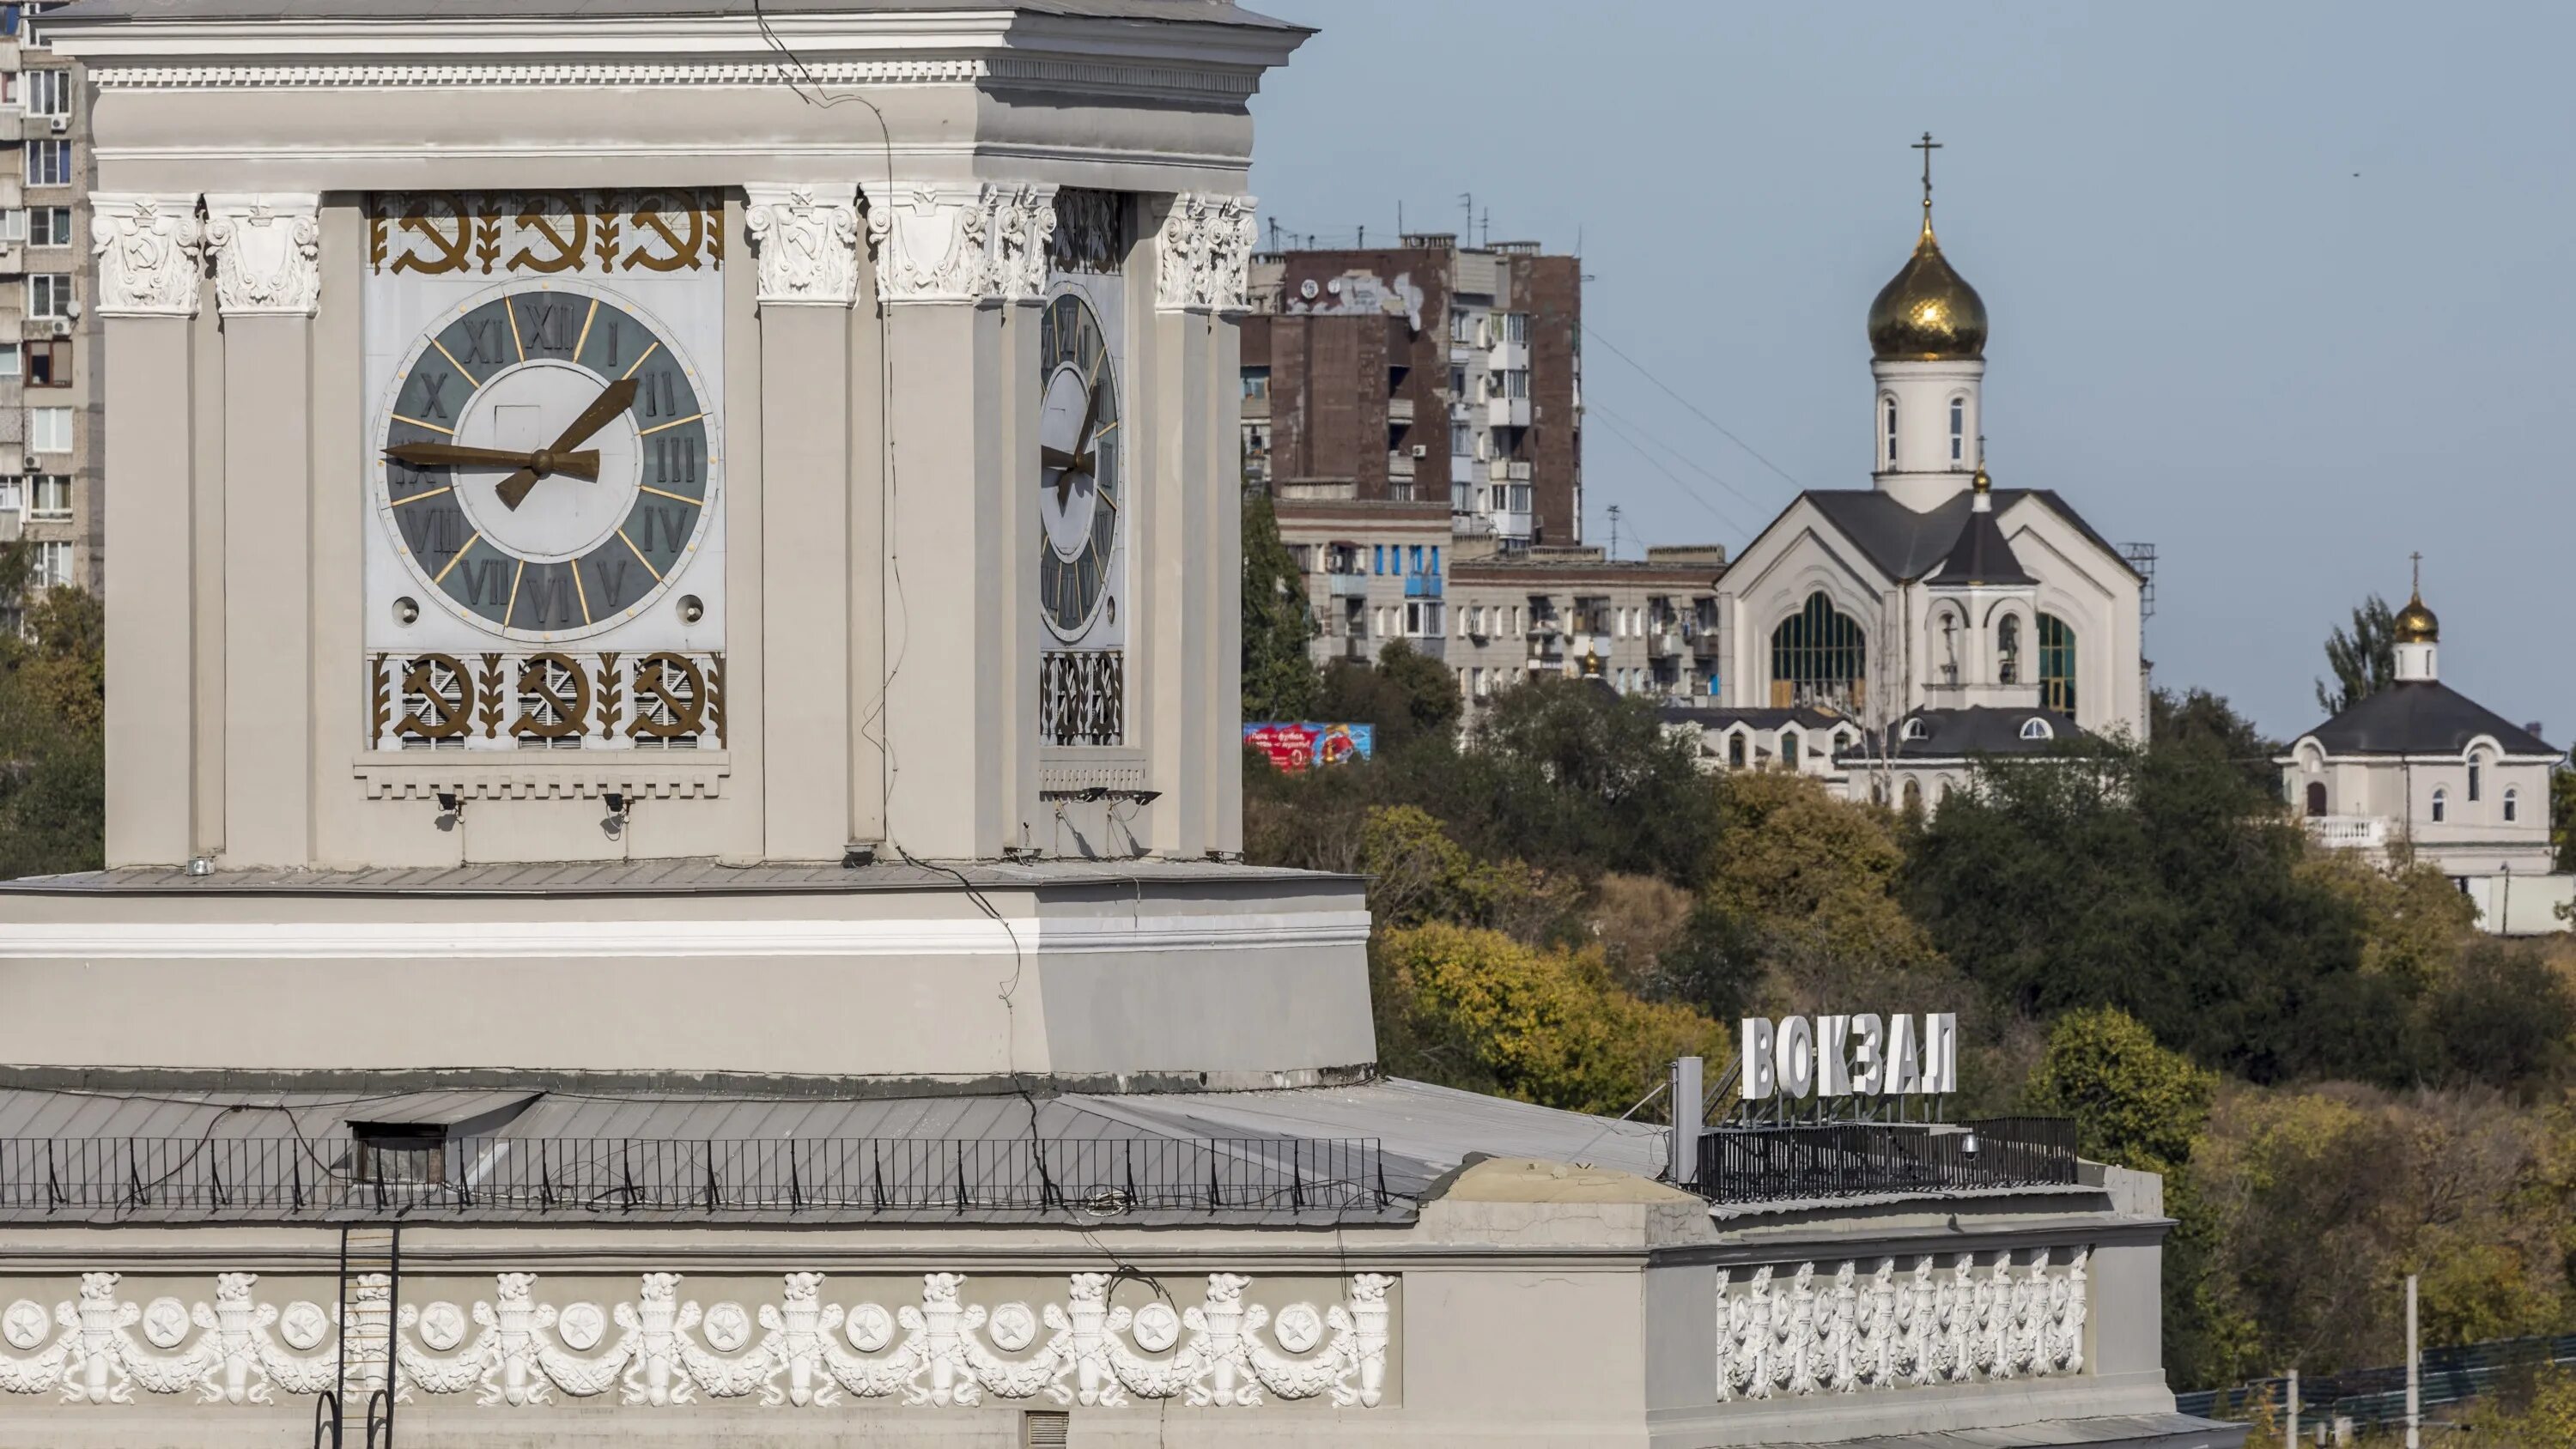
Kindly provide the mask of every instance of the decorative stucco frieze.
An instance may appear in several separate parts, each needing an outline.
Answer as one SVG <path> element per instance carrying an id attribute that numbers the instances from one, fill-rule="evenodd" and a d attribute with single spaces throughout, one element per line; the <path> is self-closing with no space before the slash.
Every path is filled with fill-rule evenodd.
<path id="1" fill-rule="evenodd" d="M 747 185 L 747 228 L 757 251 L 758 296 L 761 306 L 798 305 L 850 306 L 857 298 L 859 223 L 855 187 L 847 183 L 809 185 Z"/>
<path id="2" fill-rule="evenodd" d="M 206 243 L 215 256 L 218 302 L 225 316 L 264 315 L 311 316 L 317 308 L 320 288 L 319 197 L 309 194 L 212 194 L 207 197 Z"/>
<path id="3" fill-rule="evenodd" d="M 869 197 L 868 239 L 874 259 L 880 300 L 888 304 L 981 302 L 995 295 L 990 241 L 994 198 L 990 187 L 898 182 L 883 196 L 872 190 Z"/>
<path id="4" fill-rule="evenodd" d="M 1254 197 L 1179 193 L 1173 199 L 1158 236 L 1159 252 L 1157 305 L 1160 310 L 1247 311 L 1249 266 L 1256 239 Z"/>
<path id="5" fill-rule="evenodd" d="M 722 1400 L 799 1409 L 884 1398 L 916 1406 L 967 1407 L 991 1399 L 1116 1407 L 1133 1397 L 1240 1409 L 1274 1398 L 1368 1408 L 1384 1402 L 1392 1276 L 1354 1274 L 1345 1303 L 1246 1304 L 1247 1275 L 1210 1273 L 1197 1304 L 1113 1305 L 1108 1273 L 1075 1273 L 1049 1302 L 964 1303 L 965 1274 L 926 1273 L 914 1303 L 833 1302 L 821 1272 L 786 1273 L 775 1301 L 704 1300 L 684 1294 L 679 1273 L 644 1273 L 631 1300 L 540 1302 L 534 1273 L 498 1273 L 488 1299 L 405 1301 L 394 1324 L 383 1275 L 361 1277 L 353 1301 L 349 1382 L 361 1393 L 384 1384 L 389 1343 L 399 1401 L 473 1393 L 481 1406 L 519 1408 L 593 1398 L 648 1409 Z M 55 1395 L 68 1404 L 131 1404 L 136 1394 L 193 1395 L 203 1404 L 262 1404 L 328 1389 L 339 1371 L 337 1304 L 261 1301 L 254 1273 L 219 1274 L 213 1302 L 130 1298 L 118 1273 L 83 1274 L 77 1296 L 48 1309 L 23 1297 L 0 1312 L 0 1394 Z"/>
<path id="6" fill-rule="evenodd" d="M 98 267 L 97 313 L 107 317 L 193 317 L 199 311 L 205 237 L 194 193 L 94 193 L 90 196 L 92 248 Z"/>
<path id="7" fill-rule="evenodd" d="M 433 61 L 368 64 L 94 65 L 90 80 L 105 90 L 351 89 L 633 87 L 742 87 L 809 90 L 814 87 L 991 84 L 1112 90 L 1143 98 L 1244 99 L 1255 93 L 1257 81 L 1239 68 L 1208 69 L 1073 57 L 1001 56 L 986 58 L 939 57 L 867 60 L 804 59 L 791 66 L 780 62 L 447 64 Z"/>
<path id="8" fill-rule="evenodd" d="M 1980 1269 L 1975 1254 L 1956 1254 L 1945 1271 L 1934 1254 L 1916 1257 L 1910 1273 L 1899 1274 L 1895 1258 L 1881 1258 L 1866 1276 L 1854 1260 L 1828 1266 L 1833 1276 L 1819 1284 L 1817 1262 L 1799 1263 L 1782 1284 L 1771 1265 L 1725 1275 L 1717 1298 L 1718 1397 L 1730 1400 L 1906 1388 L 1958 1382 L 2068 1376 L 2083 1373 L 2089 1248 L 2077 1247 L 2061 1270 L 2051 1271 L 2052 1250 L 2038 1249 L 2019 1267 L 2008 1250 Z"/>

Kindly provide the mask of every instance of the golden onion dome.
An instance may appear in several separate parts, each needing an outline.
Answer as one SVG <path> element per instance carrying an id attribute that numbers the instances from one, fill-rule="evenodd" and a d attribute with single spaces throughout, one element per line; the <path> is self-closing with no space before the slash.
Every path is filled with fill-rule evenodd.
<path id="1" fill-rule="evenodd" d="M 1933 361 L 1979 359 L 1988 334 L 1988 317 L 1979 294 L 1947 263 L 1938 246 L 1927 201 L 1919 242 L 1908 262 L 1878 294 L 1869 313 L 1868 332 L 1875 361 Z"/>
<path id="2" fill-rule="evenodd" d="M 2438 643 L 2438 617 L 2422 602 L 2419 590 L 2410 598 L 2410 602 L 2394 616 L 2394 642 L 2406 644 Z"/>

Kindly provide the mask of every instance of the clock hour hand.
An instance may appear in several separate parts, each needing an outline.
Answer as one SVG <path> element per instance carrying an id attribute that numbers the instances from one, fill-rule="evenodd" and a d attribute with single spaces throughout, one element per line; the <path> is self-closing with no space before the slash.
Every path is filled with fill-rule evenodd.
<path id="1" fill-rule="evenodd" d="M 485 467 L 530 470 L 542 465 L 545 471 L 596 480 L 601 460 L 597 450 L 556 453 L 533 453 L 442 444 L 416 443 L 385 448 L 385 456 L 415 467 Z"/>
<path id="2" fill-rule="evenodd" d="M 557 454 L 577 447 L 618 415 L 631 407 L 640 387 L 633 378 L 612 384 L 563 431 L 548 451 Z M 531 459 L 530 464 L 503 481 L 495 492 L 505 507 L 515 510 L 545 470 L 536 467 Z M 595 479 L 598 473 L 595 460 L 587 477 Z"/>

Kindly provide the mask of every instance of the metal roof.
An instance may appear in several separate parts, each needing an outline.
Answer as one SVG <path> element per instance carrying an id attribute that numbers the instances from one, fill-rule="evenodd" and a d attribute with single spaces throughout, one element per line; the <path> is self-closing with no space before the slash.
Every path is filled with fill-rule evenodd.
<path id="1" fill-rule="evenodd" d="M 2368 694 L 2331 719 L 2308 732 L 2329 754 L 2460 755 L 2479 737 L 2491 737 L 2506 755 L 2555 756 L 2561 753 L 2532 732 L 2515 725 L 2437 680 L 2399 682 Z"/>
<path id="2" fill-rule="evenodd" d="M 178 867 L 134 867 L 0 881 L 0 893 L 212 895 L 340 894 L 366 896 L 607 896 L 673 894 L 852 894 L 889 891 L 1026 890 L 1107 886 L 1298 882 L 1313 885 L 1354 882 L 1359 877 L 1212 861 L 1165 860 L 918 863 L 884 863 L 850 868 L 834 863 L 769 863 L 735 866 L 704 857 L 610 862 L 572 862 L 346 870 L 248 869 L 193 876 Z"/>
<path id="3" fill-rule="evenodd" d="M 1921 513 L 1874 489 L 1806 491 L 1800 497 L 1810 503 L 1889 577 L 1900 580 L 1924 579 L 1950 556 L 1966 527 L 1971 510 L 1970 494 L 1965 491 Z M 2135 566 L 2051 489 L 1992 489 L 1993 513 L 1999 517 L 2024 500 L 2034 500 L 2078 530 L 2121 567 L 2135 574 Z"/>
<path id="4" fill-rule="evenodd" d="M 417 20 L 435 22 L 477 19 L 612 19 L 658 17 L 967 12 L 1008 12 L 1072 18 L 1192 23 L 1311 33 L 1308 28 L 1251 12 L 1225 0 L 84 0 L 44 17 L 48 25 L 64 21 Z"/>

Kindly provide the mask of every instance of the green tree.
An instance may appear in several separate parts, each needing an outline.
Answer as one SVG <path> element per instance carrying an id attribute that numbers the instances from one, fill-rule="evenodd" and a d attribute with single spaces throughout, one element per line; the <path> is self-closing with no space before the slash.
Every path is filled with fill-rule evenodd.
<path id="1" fill-rule="evenodd" d="M 2552 771 L 2550 783 L 2551 838 L 2555 853 L 2554 869 L 2561 873 L 2576 872 L 2576 770 L 2561 768 Z"/>
<path id="2" fill-rule="evenodd" d="M 2332 688 L 2321 678 L 2316 683 L 2316 698 L 2329 717 L 2340 713 L 2361 699 L 2396 682 L 2394 613 L 2384 599 L 2374 593 L 2352 611 L 2350 630 L 2337 626 L 2324 644 L 2325 653 L 2336 682 Z"/>
<path id="3" fill-rule="evenodd" d="M 103 864 L 104 780 L 103 753 L 103 616 L 97 599 L 84 591 L 58 587 L 27 598 L 23 592 L 26 554 L 23 544 L 0 551 L 0 594 L 22 600 L 23 632 L 0 632 L 0 878 L 91 869 Z"/>
<path id="4" fill-rule="evenodd" d="M 2159 1039 L 2264 1082 L 2322 1069 L 2389 1077 L 2379 1043 L 2351 1023 L 2405 1016 L 2405 992 L 2398 982 L 2362 973 L 2363 923 L 2356 907 L 2299 870 L 2309 844 L 2271 794 L 2255 789 L 2214 740 L 2185 738 L 2143 749 L 2109 746 L 2093 757 L 1991 762 L 1980 770 L 1977 786 L 1944 803 L 1911 843 L 1903 898 L 1938 948 L 2009 1011 L 2043 1021 L 2080 1007 L 2118 1006 L 2146 1024 Z"/>
<path id="5" fill-rule="evenodd" d="M 1374 667 L 1335 659 L 1323 670 L 1310 717 L 1339 722 L 1368 723 L 1375 728 L 1377 749 L 1394 752 L 1420 736 L 1445 737 L 1454 733 L 1463 705 L 1452 673 L 1439 661 L 1416 651 L 1399 638 L 1384 645 Z"/>
<path id="6" fill-rule="evenodd" d="M 1308 718 L 1318 683 L 1308 652 L 1308 642 L 1316 633 L 1302 573 L 1281 539 L 1272 500 L 1258 495 L 1246 498 L 1242 510 L 1242 595 L 1241 690 L 1243 718 L 1248 721 L 1294 721 Z"/>
<path id="7" fill-rule="evenodd" d="M 2284 746 L 2264 735 L 2252 721 L 2235 711 L 2227 699 L 2199 687 L 2180 692 L 2159 688 L 2150 695 L 2150 739 L 2158 743 L 2211 742 L 2234 764 L 2254 789 L 2269 794 L 2277 791 L 2278 767 L 2272 763 Z"/>
<path id="8" fill-rule="evenodd" d="M 1615 1114 L 1647 1092 L 1674 1057 L 1691 1054 L 1723 1058 L 1728 1054 L 1727 1033 L 1718 1023 L 1683 1006 L 1645 1002 L 1617 987 L 1599 949 L 1532 948 L 1498 932 L 1432 924 L 1385 932 L 1372 948 L 1373 989 L 1379 1002 L 1381 1062 L 1393 1073 L 1575 1111 Z"/>

